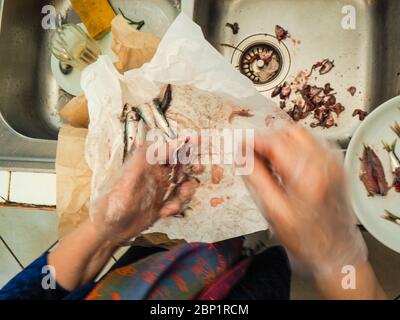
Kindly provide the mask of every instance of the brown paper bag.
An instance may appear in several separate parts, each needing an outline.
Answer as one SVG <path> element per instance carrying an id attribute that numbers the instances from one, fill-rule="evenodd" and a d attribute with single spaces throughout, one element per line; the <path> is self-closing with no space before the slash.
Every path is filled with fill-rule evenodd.
<path id="1" fill-rule="evenodd" d="M 113 35 L 112 49 L 119 59 L 115 64 L 116 68 L 121 72 L 141 67 L 145 63 L 149 61 L 154 55 L 158 47 L 161 38 L 151 34 L 138 31 L 130 26 L 124 18 L 119 14 L 112 22 L 112 37 Z"/>
<path id="2" fill-rule="evenodd" d="M 90 195 L 90 185 L 92 173 L 86 162 L 84 155 L 87 132 L 89 130 L 82 128 L 77 128 L 67 125 L 61 128 L 58 141 L 56 159 L 57 212 L 60 216 L 59 229 L 59 238 L 61 238 L 71 231 L 88 217 L 88 202 Z"/>
<path id="3" fill-rule="evenodd" d="M 90 194 L 90 183 L 92 173 L 85 160 L 84 154 L 86 138 L 88 130 L 83 128 L 77 128 L 67 125 L 61 128 L 59 135 L 57 150 L 56 170 L 57 196 L 57 211 L 60 217 L 59 224 L 59 239 L 61 239 L 76 228 L 77 226 L 88 218 L 89 214 L 88 205 Z M 152 233 L 139 236 L 132 245 L 146 247 L 158 246 L 168 249 L 186 242 L 183 240 L 170 240 L 167 235 L 159 233 Z"/>
<path id="4" fill-rule="evenodd" d="M 69 122 L 72 126 L 77 127 L 87 128 L 89 123 L 89 118 L 87 100 L 83 94 L 82 96 L 76 97 L 69 101 L 62 109 L 59 114 L 63 119 Z"/>

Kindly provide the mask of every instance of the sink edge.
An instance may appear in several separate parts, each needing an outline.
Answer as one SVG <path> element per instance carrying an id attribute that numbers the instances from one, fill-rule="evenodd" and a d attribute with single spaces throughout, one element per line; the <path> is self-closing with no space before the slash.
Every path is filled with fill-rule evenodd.
<path id="1" fill-rule="evenodd" d="M 36 139 L 24 136 L 18 133 L 7 124 L 0 113 L 0 169 L 15 171 L 39 171 L 54 172 L 56 155 L 57 141 L 53 140 L 48 140 Z"/>

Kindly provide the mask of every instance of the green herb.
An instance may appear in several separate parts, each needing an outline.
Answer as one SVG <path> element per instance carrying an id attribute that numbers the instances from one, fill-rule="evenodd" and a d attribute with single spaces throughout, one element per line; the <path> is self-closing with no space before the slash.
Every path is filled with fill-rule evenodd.
<path id="1" fill-rule="evenodd" d="M 144 20 L 138 21 L 139 22 L 134 21 L 126 16 L 120 8 L 118 8 L 119 11 L 123 17 L 127 20 L 130 25 L 135 25 L 137 26 L 136 29 L 139 30 L 145 25 L 145 21 Z"/>
<path id="2" fill-rule="evenodd" d="M 384 213 L 382 217 L 385 219 L 398 225 L 400 225 L 400 218 L 389 211 L 385 209 L 384 212 Z"/>
<path id="3" fill-rule="evenodd" d="M 400 138 L 400 126 L 398 122 L 396 120 L 394 125 L 390 127 L 393 132 Z"/>

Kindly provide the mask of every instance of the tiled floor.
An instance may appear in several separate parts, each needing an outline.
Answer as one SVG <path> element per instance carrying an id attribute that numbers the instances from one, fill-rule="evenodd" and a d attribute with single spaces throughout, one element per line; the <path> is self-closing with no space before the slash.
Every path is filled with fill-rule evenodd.
<path id="1" fill-rule="evenodd" d="M 0 214 L 0 288 L 11 278 L 46 250 L 57 242 L 57 227 L 58 219 L 55 212 L 21 209 L 7 209 L 1 208 Z M 400 294 L 400 255 L 388 249 L 375 240 L 369 233 L 363 232 L 366 241 L 369 249 L 370 256 L 370 260 L 375 270 L 377 275 L 389 297 L 393 299 Z M 319 297 L 310 280 L 294 275 L 292 281 L 291 299 L 318 299 Z M 261 240 L 268 245 L 272 243 L 267 240 L 265 233 L 260 232 L 250 237 L 248 241 L 252 247 L 259 247 L 258 244 Z M 103 276 L 105 272 L 109 270 L 115 262 L 129 248 L 123 248 L 118 250 L 110 260 L 99 277 Z"/>
<path id="2" fill-rule="evenodd" d="M 39 173 L 17 172 L 12 172 L 11 175 L 9 196 L 9 200 L 15 202 L 19 202 L 40 205 L 54 205 L 56 197 L 56 174 Z"/>
<path id="3" fill-rule="evenodd" d="M 54 211 L 42 211 L 18 209 L 8 209 L 4 208 L 0 210 L 0 235 L 18 258 L 22 265 L 26 266 L 36 258 L 52 244 L 57 240 L 57 231 L 58 217 Z"/>
<path id="4" fill-rule="evenodd" d="M 58 218 L 55 212 L 49 211 L 41 211 L 22 209 L 16 209 L 0 208 L 0 234 L 1 238 L 6 244 L 1 241 L 0 246 L 0 288 L 14 275 L 21 270 L 20 264 L 25 267 L 51 246 L 57 239 L 57 230 Z M 10 250 L 15 255 L 16 259 L 11 255 Z M 6 245 L 11 249 L 7 250 Z"/>
<path id="5" fill-rule="evenodd" d="M 29 209 L 0 208 L 0 288 L 4 286 L 10 279 L 44 252 L 56 244 L 58 235 L 58 217 L 56 213 L 52 211 L 29 210 Z M 102 277 L 112 266 L 129 248 L 125 247 L 119 249 L 109 261 L 101 273 L 98 278 Z"/>
<path id="6" fill-rule="evenodd" d="M 53 243 L 57 240 L 57 227 L 58 219 L 55 212 L 41 211 L 22 209 L 16 209 L 0 208 L 0 288 L 24 266 L 29 264 Z M 0 204 L 9 201 L 39 205 L 47 205 L 52 206 L 56 204 L 55 185 L 56 183 L 55 174 L 0 171 Z M 11 255 L 14 254 L 15 258 Z"/>
<path id="7" fill-rule="evenodd" d="M 15 202 L 38 205 L 46 205 L 51 206 L 56 204 L 56 175 L 51 173 L 41 173 L 19 172 L 0 171 L 0 202 L 4 202 L 4 199 Z"/>
<path id="8" fill-rule="evenodd" d="M 1 265 L 0 274 L 0 287 L 1 287 L 12 277 L 18 273 L 22 269 L 10 252 L 4 243 L 3 243 L 0 238 L 0 267 Z"/>

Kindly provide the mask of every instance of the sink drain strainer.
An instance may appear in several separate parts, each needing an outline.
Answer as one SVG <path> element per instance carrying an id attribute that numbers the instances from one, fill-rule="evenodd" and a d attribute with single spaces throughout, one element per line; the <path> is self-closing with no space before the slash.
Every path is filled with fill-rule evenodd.
<path id="1" fill-rule="evenodd" d="M 231 63 L 236 66 L 240 71 L 243 74 L 251 80 L 260 92 L 271 90 L 284 81 L 289 72 L 291 63 L 289 51 L 285 44 L 283 42 L 279 42 L 274 36 L 267 34 L 257 34 L 248 37 L 241 41 L 234 51 L 232 55 Z"/>
<path id="2" fill-rule="evenodd" d="M 272 46 L 262 43 L 256 43 L 244 51 L 241 56 L 239 65 L 240 71 L 250 79 L 256 84 L 265 84 L 272 81 L 278 76 L 281 70 L 282 64 L 281 62 L 282 60 L 281 56 L 278 50 Z"/>

